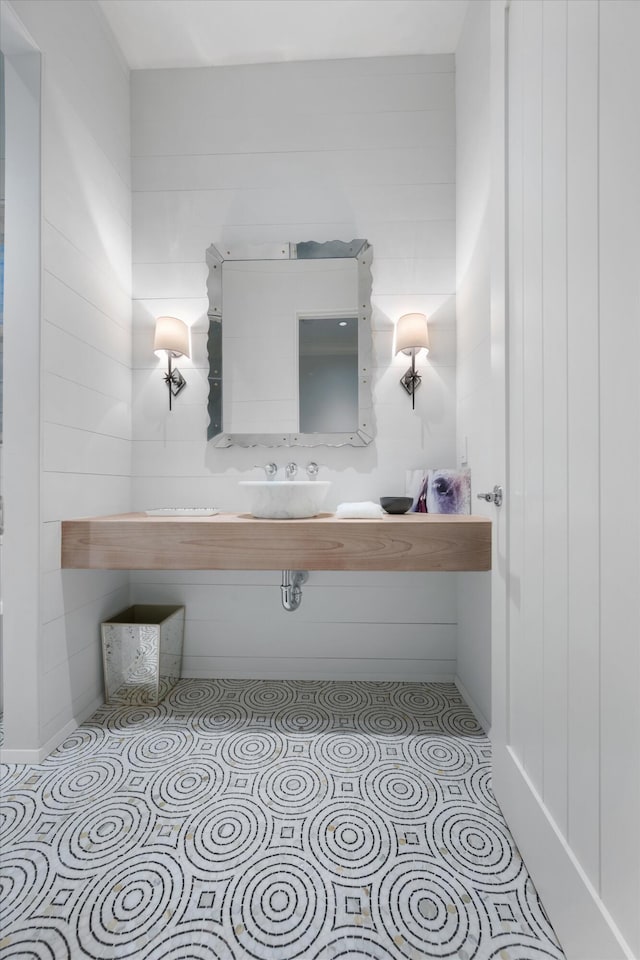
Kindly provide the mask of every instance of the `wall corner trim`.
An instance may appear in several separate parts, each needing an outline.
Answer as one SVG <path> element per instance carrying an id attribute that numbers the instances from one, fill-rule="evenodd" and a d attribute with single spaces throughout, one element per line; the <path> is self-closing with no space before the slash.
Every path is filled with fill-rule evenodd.
<path id="1" fill-rule="evenodd" d="M 491 732 L 491 725 L 468 692 L 461 680 L 456 676 L 454 679 L 454 683 L 463 699 L 474 715 L 477 721 L 484 731 L 486 735 L 490 738 Z"/>
<path id="2" fill-rule="evenodd" d="M 103 697 L 98 697 L 76 716 L 68 722 L 48 740 L 46 744 L 38 749 L 0 749 L 0 762 L 10 764 L 17 764 L 36 765 L 43 762 L 46 758 L 86 720 L 90 717 L 105 703 Z"/>

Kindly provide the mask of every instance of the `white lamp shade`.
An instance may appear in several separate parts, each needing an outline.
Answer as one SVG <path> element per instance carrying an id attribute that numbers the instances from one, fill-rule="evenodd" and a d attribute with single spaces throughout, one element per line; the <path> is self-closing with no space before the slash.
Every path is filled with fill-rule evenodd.
<path id="1" fill-rule="evenodd" d="M 163 350 L 175 357 L 184 356 L 190 357 L 189 332 L 188 326 L 180 318 L 164 316 L 156 319 L 154 343 L 154 352 L 159 355 Z"/>
<path id="2" fill-rule="evenodd" d="M 396 326 L 396 353 L 402 352 L 409 353 L 415 350 L 425 349 L 428 354 L 429 342 L 427 322 L 426 316 L 421 313 L 409 313 L 400 317 Z"/>

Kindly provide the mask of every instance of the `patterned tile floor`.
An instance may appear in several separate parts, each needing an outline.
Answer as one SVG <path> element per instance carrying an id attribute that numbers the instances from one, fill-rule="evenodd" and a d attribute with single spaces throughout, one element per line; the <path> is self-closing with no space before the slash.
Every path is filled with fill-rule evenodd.
<path id="1" fill-rule="evenodd" d="M 490 790 L 490 745 L 452 684 L 214 681 L 181 681 L 160 706 L 105 706 L 40 766 L 2 766 L 0 902 L 0 958 L 132 958 L 136 960 L 334 960 L 454 958 L 461 960 L 560 960 L 564 957 Z"/>

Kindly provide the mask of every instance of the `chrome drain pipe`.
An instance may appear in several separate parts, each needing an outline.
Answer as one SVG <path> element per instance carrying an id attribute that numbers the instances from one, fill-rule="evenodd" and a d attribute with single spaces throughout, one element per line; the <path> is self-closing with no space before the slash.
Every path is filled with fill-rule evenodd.
<path id="1" fill-rule="evenodd" d="M 288 612 L 292 612 L 298 609 L 302 600 L 302 586 L 308 579 L 308 571 L 298 570 L 282 570 L 281 596 L 283 608 Z"/>

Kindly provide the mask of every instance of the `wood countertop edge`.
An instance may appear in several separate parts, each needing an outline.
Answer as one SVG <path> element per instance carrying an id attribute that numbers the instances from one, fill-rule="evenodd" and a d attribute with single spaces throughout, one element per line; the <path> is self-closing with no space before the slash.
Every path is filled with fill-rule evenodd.
<path id="1" fill-rule="evenodd" d="M 416 571 L 440 571 L 463 572 L 490 570 L 491 564 L 491 519 L 469 515 L 392 515 L 376 519 L 339 519 L 330 513 L 314 518 L 285 520 L 257 519 L 245 514 L 220 514 L 210 517 L 148 517 L 143 513 L 62 520 L 61 565 L 64 569 L 192 570 L 257 570 L 272 569 Z"/>
<path id="2" fill-rule="evenodd" d="M 147 525 L 166 524 L 213 525 L 223 523 L 247 523 L 263 525 L 277 524 L 278 526 L 309 525 L 326 525 L 334 523 L 341 526 L 355 524 L 362 526 L 367 525 L 420 523 L 439 524 L 492 524 L 492 519 L 477 515 L 451 515 L 414 513 L 398 515 L 387 515 L 377 518 L 338 518 L 335 514 L 325 513 L 310 518 L 286 519 L 256 518 L 247 513 L 221 513 L 207 517 L 171 516 L 148 516 L 143 512 L 83 517 L 61 520 L 62 525 L 83 524 L 139 523 Z"/>

